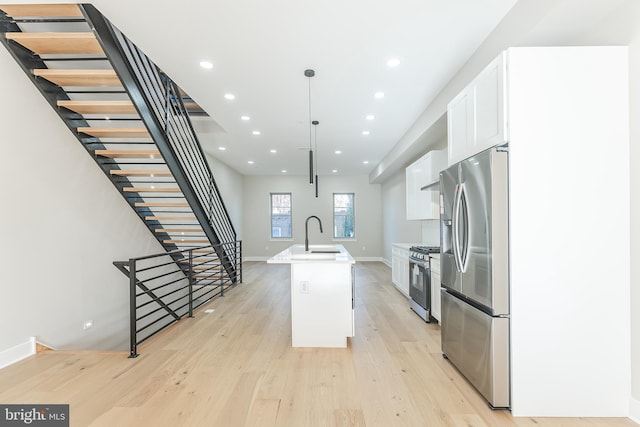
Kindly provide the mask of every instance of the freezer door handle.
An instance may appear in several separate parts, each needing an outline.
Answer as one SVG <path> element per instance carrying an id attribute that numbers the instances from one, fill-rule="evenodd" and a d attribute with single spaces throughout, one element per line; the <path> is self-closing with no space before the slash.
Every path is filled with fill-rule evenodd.
<path id="1" fill-rule="evenodd" d="M 464 187 L 463 184 L 457 184 L 455 190 L 455 194 L 452 217 L 452 230 L 453 238 L 452 247 L 456 268 L 458 272 L 463 272 L 463 249 L 461 246 L 460 237 L 461 225 L 461 211 L 463 200 Z"/>
<path id="2" fill-rule="evenodd" d="M 466 188 L 464 184 L 460 184 L 460 193 L 459 210 L 462 214 L 463 221 L 462 221 L 464 233 L 464 241 L 462 245 L 462 250 L 458 252 L 460 252 L 460 272 L 466 273 L 468 265 L 469 259 L 469 251 L 470 229 L 469 214 L 466 193 Z"/>

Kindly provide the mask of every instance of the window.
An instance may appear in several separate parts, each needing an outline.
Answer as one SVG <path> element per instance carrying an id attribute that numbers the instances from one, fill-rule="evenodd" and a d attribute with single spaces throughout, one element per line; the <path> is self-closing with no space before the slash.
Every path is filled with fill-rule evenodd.
<path id="1" fill-rule="evenodd" d="M 271 199 L 271 238 L 279 238 L 288 239 L 292 238 L 292 227 L 291 204 L 291 193 L 271 193 L 270 197 Z"/>
<path id="2" fill-rule="evenodd" d="M 354 203 L 354 193 L 333 193 L 333 206 L 334 230 L 333 237 L 337 239 L 351 239 L 355 238 L 355 226 Z"/>

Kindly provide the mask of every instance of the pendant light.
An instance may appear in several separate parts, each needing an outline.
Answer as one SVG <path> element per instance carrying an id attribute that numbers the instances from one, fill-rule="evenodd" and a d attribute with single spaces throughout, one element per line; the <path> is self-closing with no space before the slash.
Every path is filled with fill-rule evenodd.
<path id="1" fill-rule="evenodd" d="M 315 156 L 315 197 L 318 198 L 318 188 L 319 184 L 318 179 L 318 158 L 317 137 L 317 126 L 319 123 L 319 121 L 315 120 L 311 122 L 314 127 L 314 140 L 315 148 L 314 146 Z"/>
<path id="2" fill-rule="evenodd" d="M 308 78 L 308 93 L 309 127 L 309 183 L 312 184 L 314 183 L 314 176 L 313 171 L 314 167 L 313 161 L 312 138 L 311 115 L 311 78 L 315 75 L 315 71 L 312 69 L 308 69 L 304 71 L 304 75 Z"/>

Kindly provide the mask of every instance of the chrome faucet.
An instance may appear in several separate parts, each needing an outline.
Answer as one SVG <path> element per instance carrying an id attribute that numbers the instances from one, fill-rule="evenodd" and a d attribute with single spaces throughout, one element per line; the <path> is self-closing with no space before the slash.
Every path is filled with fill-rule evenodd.
<path id="1" fill-rule="evenodd" d="M 309 251 L 308 230 L 308 223 L 311 218 L 315 218 L 318 221 L 321 233 L 323 232 L 321 220 L 316 216 L 310 216 L 306 219 L 305 224 L 305 252 Z"/>

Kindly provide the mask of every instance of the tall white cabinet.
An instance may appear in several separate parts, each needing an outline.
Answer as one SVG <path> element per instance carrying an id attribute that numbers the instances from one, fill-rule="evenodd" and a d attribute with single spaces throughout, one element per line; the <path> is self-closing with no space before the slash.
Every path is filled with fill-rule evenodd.
<path id="1" fill-rule="evenodd" d="M 628 74 L 626 47 L 566 47 L 508 49 L 449 104 L 449 163 L 453 163 L 495 143 L 508 143 L 509 154 L 511 399 L 512 414 L 516 416 L 544 416 L 605 417 L 628 416 L 630 396 L 630 244 Z"/>

